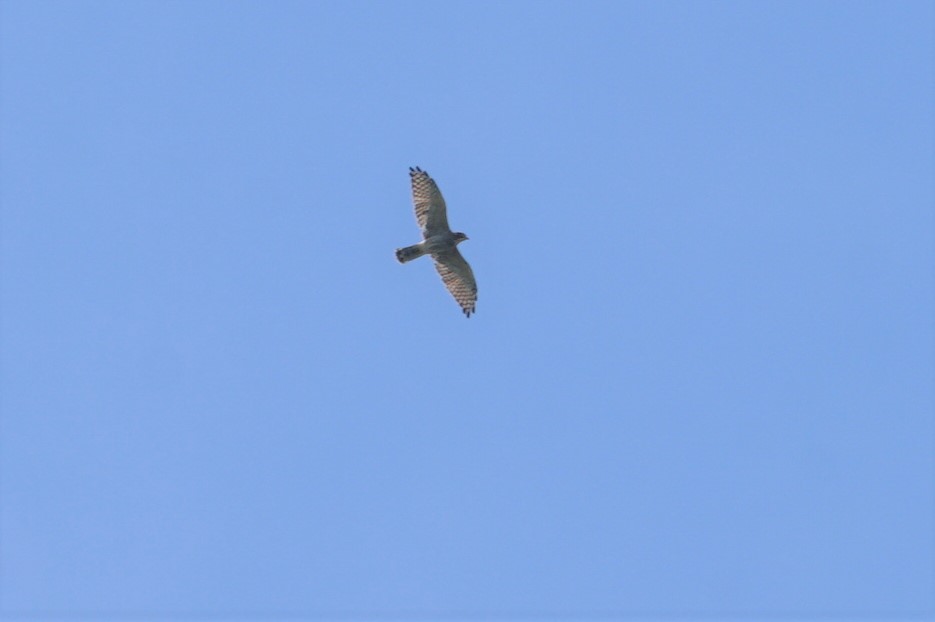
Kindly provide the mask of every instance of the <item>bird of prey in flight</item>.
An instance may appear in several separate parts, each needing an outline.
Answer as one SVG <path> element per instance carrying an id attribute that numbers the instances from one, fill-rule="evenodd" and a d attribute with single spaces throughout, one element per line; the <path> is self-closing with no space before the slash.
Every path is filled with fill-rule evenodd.
<path id="1" fill-rule="evenodd" d="M 423 240 L 417 244 L 396 250 L 396 257 L 401 264 L 427 254 L 431 256 L 444 284 L 468 317 L 475 311 L 477 296 L 477 286 L 472 270 L 457 248 L 458 244 L 468 239 L 464 233 L 451 231 L 448 224 L 445 201 L 434 180 L 425 172 L 417 167 L 410 169 L 412 192 L 416 218 L 422 234 Z"/>

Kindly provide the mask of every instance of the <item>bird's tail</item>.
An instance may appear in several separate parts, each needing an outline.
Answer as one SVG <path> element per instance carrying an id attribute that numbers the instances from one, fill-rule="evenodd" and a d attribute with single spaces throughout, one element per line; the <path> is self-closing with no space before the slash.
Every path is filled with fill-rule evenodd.
<path id="1" fill-rule="evenodd" d="M 425 254 L 421 244 L 417 244 L 403 248 L 401 248 L 396 250 L 396 258 L 401 264 L 415 259 Z"/>

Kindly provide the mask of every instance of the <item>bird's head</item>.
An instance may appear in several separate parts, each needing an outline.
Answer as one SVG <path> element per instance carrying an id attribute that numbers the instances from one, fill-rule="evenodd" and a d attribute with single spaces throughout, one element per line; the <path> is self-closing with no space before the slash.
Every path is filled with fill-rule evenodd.
<path id="1" fill-rule="evenodd" d="M 455 232 L 454 234 L 454 238 L 455 244 L 458 244 L 464 241 L 469 239 L 467 235 L 461 232 Z"/>

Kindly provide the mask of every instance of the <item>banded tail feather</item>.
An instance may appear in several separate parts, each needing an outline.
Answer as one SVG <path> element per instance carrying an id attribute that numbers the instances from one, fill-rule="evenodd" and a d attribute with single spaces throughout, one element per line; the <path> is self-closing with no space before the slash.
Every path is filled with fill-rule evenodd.
<path id="1" fill-rule="evenodd" d="M 395 251 L 397 260 L 402 264 L 420 257 L 425 254 L 421 244 L 414 245 L 398 249 Z"/>

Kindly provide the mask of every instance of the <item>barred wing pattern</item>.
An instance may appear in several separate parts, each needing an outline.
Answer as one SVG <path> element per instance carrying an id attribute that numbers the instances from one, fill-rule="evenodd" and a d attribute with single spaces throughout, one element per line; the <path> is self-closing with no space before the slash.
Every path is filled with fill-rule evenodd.
<path id="1" fill-rule="evenodd" d="M 436 269 L 450 292 L 461 307 L 468 318 L 475 310 L 477 298 L 477 285 L 472 270 L 457 248 L 433 256 Z"/>
<path id="2" fill-rule="evenodd" d="M 418 224 L 423 234 L 423 238 L 450 231 L 447 219 L 446 205 L 441 193 L 433 179 L 418 167 L 410 168 L 413 203 Z"/>

